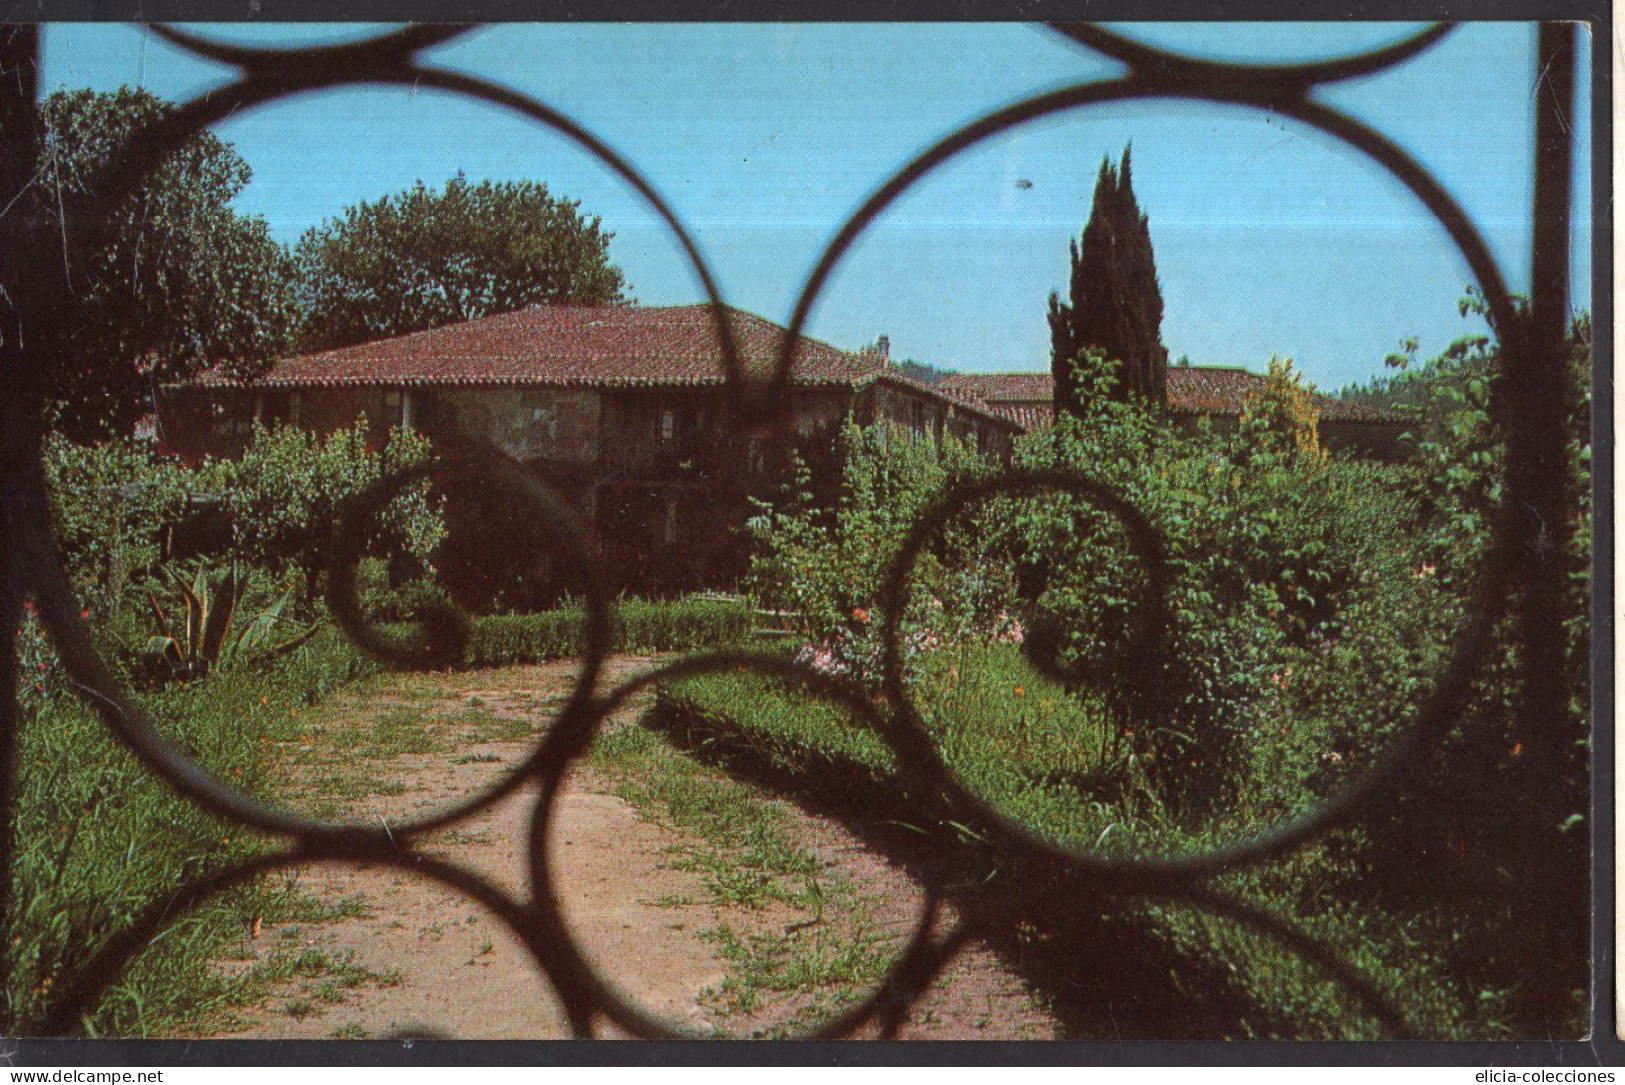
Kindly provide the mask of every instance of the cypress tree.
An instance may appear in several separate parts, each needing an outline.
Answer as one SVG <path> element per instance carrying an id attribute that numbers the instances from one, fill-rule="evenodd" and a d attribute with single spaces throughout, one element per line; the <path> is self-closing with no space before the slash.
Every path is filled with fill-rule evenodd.
<path id="1" fill-rule="evenodd" d="M 1119 364 L 1116 398 L 1135 398 L 1160 407 L 1165 404 L 1167 352 L 1160 339 L 1162 304 L 1147 219 L 1140 210 L 1132 190 L 1130 148 L 1126 146 L 1119 167 L 1104 159 L 1094 192 L 1090 216 L 1080 239 L 1070 242 L 1071 270 L 1068 303 L 1052 291 L 1049 307 L 1056 410 L 1079 414 L 1083 408 L 1073 376 L 1073 363 L 1091 346 Z"/>

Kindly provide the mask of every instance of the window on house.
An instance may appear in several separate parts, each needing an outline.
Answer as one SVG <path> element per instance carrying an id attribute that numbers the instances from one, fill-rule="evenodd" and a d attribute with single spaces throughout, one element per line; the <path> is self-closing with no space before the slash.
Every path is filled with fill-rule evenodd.
<path id="1" fill-rule="evenodd" d="M 675 412 L 669 408 L 663 408 L 660 413 L 660 437 L 662 441 L 672 441 L 675 436 Z"/>
<path id="2" fill-rule="evenodd" d="M 531 423 L 533 432 L 538 436 L 550 440 L 556 439 L 558 431 L 558 417 L 557 410 L 549 403 L 533 407 L 531 414 Z"/>
<path id="3" fill-rule="evenodd" d="M 252 435 L 255 418 L 249 404 L 234 399 L 224 404 L 216 402 L 213 406 L 213 430 L 217 436 L 231 438 L 247 438 Z"/>
<path id="4" fill-rule="evenodd" d="M 387 390 L 383 396 L 383 419 L 386 426 L 392 428 L 403 423 L 402 402 L 402 393 L 398 390 Z"/>

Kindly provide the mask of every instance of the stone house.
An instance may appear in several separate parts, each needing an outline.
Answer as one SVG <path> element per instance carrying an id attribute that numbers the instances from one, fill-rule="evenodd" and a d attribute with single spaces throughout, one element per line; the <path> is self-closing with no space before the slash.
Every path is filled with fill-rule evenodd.
<path id="1" fill-rule="evenodd" d="M 239 454 L 257 422 L 287 422 L 324 434 L 366 418 L 379 437 L 396 425 L 420 430 L 446 451 L 467 444 L 491 445 L 533 468 L 575 503 L 592 526 L 624 588 L 646 592 L 731 584 L 744 568 L 746 498 L 772 482 L 764 438 L 744 431 L 725 411 L 723 354 L 710 306 L 533 307 L 436 329 L 279 361 L 252 383 L 205 377 L 161 390 L 157 432 L 162 446 L 185 457 Z M 790 414 L 799 446 L 815 461 L 848 417 L 863 425 L 884 422 L 913 434 L 957 437 L 994 456 L 1007 457 L 1021 423 L 984 403 L 906 378 L 882 353 L 851 352 L 802 336 L 792 366 Z M 777 363 L 787 330 L 753 314 L 730 309 L 731 326 L 747 376 L 766 376 Z"/>
<path id="2" fill-rule="evenodd" d="M 1235 430 L 1248 395 L 1263 385 L 1265 377 L 1238 367 L 1177 366 L 1167 369 L 1167 406 L 1179 425 L 1191 427 L 1204 418 L 1221 430 Z M 1050 373 L 1015 373 L 959 374 L 946 379 L 939 387 L 947 393 L 975 401 L 1023 426 L 1024 432 L 1043 428 L 1053 423 L 1053 381 Z M 1314 400 L 1320 409 L 1319 434 L 1326 448 L 1351 451 L 1381 459 L 1400 459 L 1404 451 L 1400 438 L 1410 425 L 1391 412 L 1315 393 Z"/>

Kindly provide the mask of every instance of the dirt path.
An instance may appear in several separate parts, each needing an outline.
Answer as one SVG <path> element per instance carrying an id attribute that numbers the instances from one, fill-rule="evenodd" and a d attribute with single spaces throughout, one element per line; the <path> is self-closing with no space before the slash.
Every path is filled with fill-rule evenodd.
<path id="1" fill-rule="evenodd" d="M 682 833 L 618 794 L 613 770 L 588 764 L 574 771 L 561 798 L 551 845 L 569 922 L 603 973 L 652 1011 L 701 1033 L 747 1035 L 808 1009 L 806 996 L 776 994 L 771 968 L 826 966 L 834 984 L 854 938 L 901 941 L 914 917 L 920 893 L 905 876 L 836 826 L 783 803 L 771 810 L 816 869 L 810 879 L 839 880 L 845 892 L 811 956 L 796 932 L 816 924 L 782 901 L 733 903 L 716 885 L 716 873 L 686 860 Z M 399 871 L 322 867 L 299 872 L 295 887 L 311 904 L 305 922 L 255 925 L 226 971 L 269 976 L 266 998 L 220 1023 L 213 1034 L 247 1038 L 363 1038 L 405 1034 L 484 1038 L 564 1039 L 569 1035 L 558 999 L 505 926 L 460 895 Z M 570 664 L 554 664 L 449 675 L 389 674 L 360 684 L 310 712 L 302 740 L 285 752 L 304 807 L 331 816 L 397 819 L 418 816 L 479 788 L 524 758 L 572 682 Z M 920 1004 L 904 1035 L 925 1038 L 1041 1038 L 1055 1035 L 1054 1023 L 989 951 L 972 946 Z M 522 896 L 525 875 L 524 846 L 535 789 L 526 788 L 470 820 L 436 835 L 426 847 Z M 652 657 L 618 656 L 608 662 L 603 687 L 660 662 Z M 609 727 L 625 727 L 646 707 L 634 702 Z M 856 993 L 837 988 L 836 1006 Z"/>

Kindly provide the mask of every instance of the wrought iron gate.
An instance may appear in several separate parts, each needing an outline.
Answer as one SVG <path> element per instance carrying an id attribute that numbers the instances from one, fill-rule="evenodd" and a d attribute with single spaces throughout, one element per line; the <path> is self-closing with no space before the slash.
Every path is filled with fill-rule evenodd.
<path id="1" fill-rule="evenodd" d="M 1565 483 L 1565 339 L 1568 317 L 1577 25 L 1552 23 L 1539 28 L 1531 299 L 1517 304 L 1477 227 L 1445 188 L 1398 144 L 1314 95 L 1324 85 L 1385 70 L 1425 51 L 1453 30 L 1441 24 L 1386 48 L 1337 60 L 1279 66 L 1212 62 L 1163 52 L 1090 24 L 1053 27 L 1081 47 L 1123 62 L 1127 74 L 1045 93 L 982 118 L 930 147 L 876 190 L 839 232 L 805 285 L 790 326 L 798 334 L 841 257 L 882 210 L 940 163 L 1023 122 L 1110 102 L 1144 99 L 1228 103 L 1289 117 L 1353 148 L 1401 182 L 1453 238 L 1483 291 L 1502 352 L 1493 405 L 1508 445 L 1506 496 L 1453 658 L 1424 699 L 1417 720 L 1362 775 L 1316 810 L 1259 836 L 1200 854 L 1128 860 L 1060 846 L 1023 830 L 974 795 L 947 769 L 902 684 L 898 628 L 910 565 L 932 530 L 968 504 L 995 493 L 1070 492 L 1120 520 L 1149 575 L 1131 651 L 1092 677 L 1135 682 L 1134 660 L 1155 657 L 1167 574 L 1154 527 L 1115 492 L 1075 473 L 1011 473 L 957 488 L 921 518 L 883 589 L 888 638 L 884 708 L 837 681 L 771 655 L 728 653 L 689 657 L 604 694 L 594 682 L 610 644 L 611 604 L 588 537 L 560 498 L 529 473 L 496 457 L 425 466 L 381 484 L 341 525 L 330 596 L 336 618 L 357 645 L 399 666 L 428 667 L 451 658 L 462 634 L 455 618 L 427 625 L 415 645 L 392 642 L 362 616 L 352 581 L 363 519 L 407 484 L 432 474 L 473 474 L 555 523 L 558 551 L 581 572 L 587 599 L 587 647 L 577 687 L 533 757 L 500 784 L 424 821 L 399 825 L 329 824 L 268 807 L 204 769 L 159 733 L 96 652 L 53 539 L 41 449 L 46 373 L 71 362 L 50 248 L 22 215 L 0 217 L 0 341 L 4 370 L 0 423 L 5 580 L 0 619 L 7 640 L 0 706 L 0 855 L 10 856 L 19 726 L 15 632 L 24 602 L 31 599 L 80 695 L 154 775 L 207 810 L 284 842 L 268 856 L 198 879 L 115 937 L 58 991 L 43 1034 L 72 1034 L 120 971 L 165 925 L 208 896 L 278 868 L 325 862 L 394 866 L 443 883 L 481 903 L 510 927 L 560 994 L 574 1029 L 588 1037 L 603 1018 L 638 1036 L 682 1036 L 602 979 L 566 926 L 543 844 L 564 775 L 610 712 L 638 689 L 685 676 L 739 670 L 785 679 L 845 707 L 891 746 L 918 796 L 932 796 L 923 821 L 971 826 L 987 847 L 1048 875 L 1048 892 L 1068 893 L 1080 915 L 1104 900 L 1166 900 L 1230 917 L 1287 946 L 1351 993 L 1393 1036 L 1414 1035 L 1411 1023 L 1338 950 L 1214 886 L 1221 874 L 1279 858 L 1336 827 L 1357 822 L 1383 803 L 1404 765 L 1449 730 L 1500 622 L 1515 630 L 1525 789 L 1541 811 L 1520 846 L 1533 876 L 1555 812 L 1540 805 L 1554 783 L 1562 739 L 1548 723 L 1564 713 L 1562 554 L 1580 497 Z M 734 396 L 761 411 L 782 403 L 793 333 L 775 378 L 764 386 L 744 383 L 717 286 L 683 224 L 641 172 L 560 110 L 501 86 L 420 63 L 421 51 L 464 34 L 464 27 L 420 25 L 353 44 L 287 51 L 222 45 L 162 26 L 154 31 L 178 47 L 237 69 L 236 80 L 184 105 L 120 150 L 101 189 L 112 207 L 188 137 L 236 112 L 322 87 L 405 84 L 440 89 L 507 109 L 568 136 L 629 183 L 670 226 L 716 309 Z M 473 873 L 419 851 L 424 833 L 459 821 L 527 783 L 541 784 L 530 825 L 531 897 L 519 900 Z M 927 884 L 928 905 L 912 938 L 875 994 L 816 1033 L 838 1038 L 868 1027 L 890 1037 L 938 969 L 977 932 L 973 923 L 944 935 L 933 921 L 950 886 Z M 0 193 L 21 193 L 36 174 L 37 27 L 0 29 Z M 1529 934 L 1523 951 L 1531 981 L 1519 1008 L 1522 1033 L 1542 1036 L 1566 993 L 1551 968 L 1553 915 L 1579 903 L 1543 890 L 1535 876 L 1516 906 Z M 1017 923 L 1027 903 L 1013 884 L 1004 903 L 976 916 L 983 929 Z M 10 867 L 0 874 L 0 915 L 10 914 Z"/>

